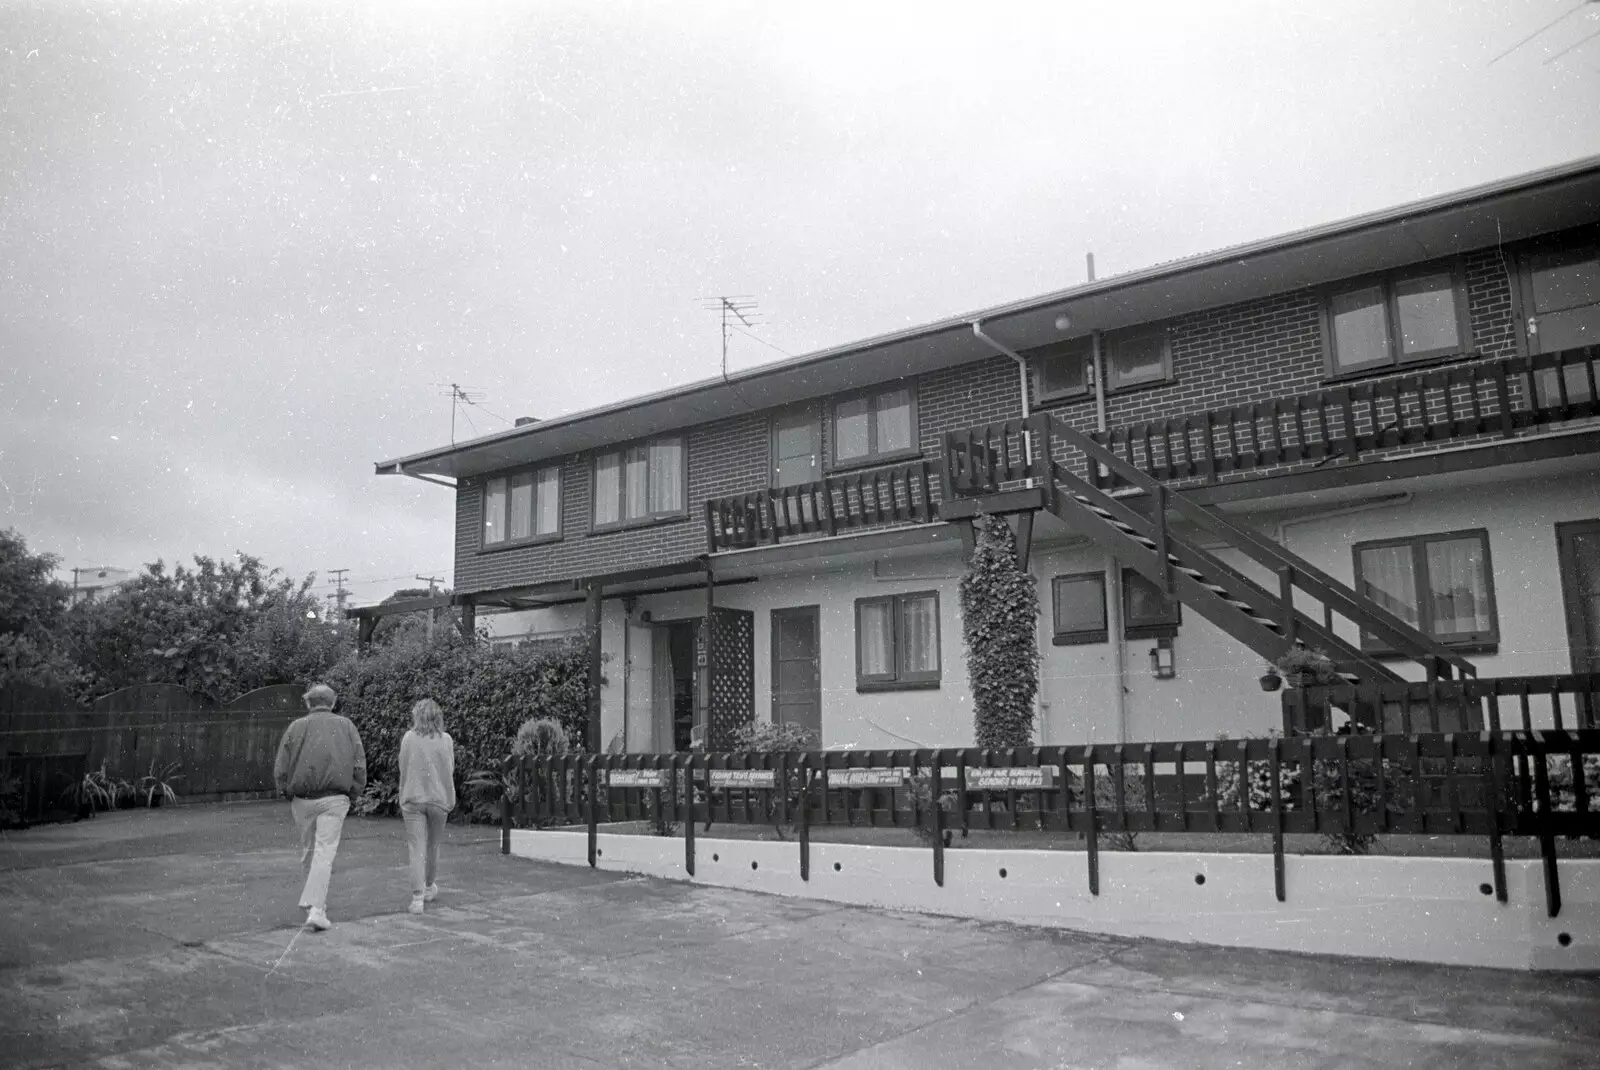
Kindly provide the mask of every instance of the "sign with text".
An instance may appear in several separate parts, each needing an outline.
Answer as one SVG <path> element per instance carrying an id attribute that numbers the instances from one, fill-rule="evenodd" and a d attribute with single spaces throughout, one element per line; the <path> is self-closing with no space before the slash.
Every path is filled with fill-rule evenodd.
<path id="1" fill-rule="evenodd" d="M 709 771 L 709 783 L 711 788 L 774 788 L 774 770 L 735 770 L 713 769 Z"/>
<path id="2" fill-rule="evenodd" d="M 910 778 L 910 768 L 850 768 L 848 769 L 829 769 L 827 773 L 829 787 L 842 789 L 855 788 L 899 788 Z"/>
<path id="3" fill-rule="evenodd" d="M 609 771 L 609 787 L 614 788 L 634 788 L 655 789 L 667 787 L 667 771 L 658 769 L 621 769 Z"/>
<path id="4" fill-rule="evenodd" d="M 968 790 L 1008 791 L 1013 790 L 1047 790 L 1055 787 L 1055 766 L 1045 767 L 988 768 L 968 767 L 966 771 L 966 785 Z M 956 786 L 956 770 L 951 766 L 941 770 L 946 789 Z"/>

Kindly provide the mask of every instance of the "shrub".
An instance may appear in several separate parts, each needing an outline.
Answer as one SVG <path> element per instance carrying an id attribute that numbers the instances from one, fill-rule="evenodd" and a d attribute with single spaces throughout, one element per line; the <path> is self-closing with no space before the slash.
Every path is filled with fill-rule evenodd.
<path id="1" fill-rule="evenodd" d="M 518 730 L 511 749 L 513 755 L 540 758 L 552 758 L 563 757 L 571 750 L 568 732 L 558 721 L 548 717 L 536 717 L 525 721 Z"/>
<path id="2" fill-rule="evenodd" d="M 973 522 L 975 545 L 967 573 L 959 583 L 970 687 L 973 697 L 976 745 L 981 748 L 1005 748 L 1031 745 L 1035 699 L 1038 688 L 1038 652 L 1035 627 L 1040 608 L 1035 580 L 1019 564 L 1014 536 L 1003 518 L 980 515 Z"/>
<path id="3" fill-rule="evenodd" d="M 398 745 L 410 725 L 410 708 L 417 699 L 431 696 L 444 710 L 446 728 L 454 740 L 458 797 L 475 770 L 496 770 L 514 747 L 520 729 L 531 720 L 548 719 L 568 736 L 581 735 L 587 712 L 588 643 L 578 640 L 531 649 L 493 649 L 462 638 L 456 632 L 442 631 L 430 639 L 424 634 L 400 634 L 392 644 L 343 659 L 326 677 L 339 694 L 339 711 L 352 720 L 361 736 L 366 753 L 371 803 L 358 802 L 357 809 L 370 805 L 377 814 L 388 807 L 387 786 L 398 784 Z"/>
<path id="4" fill-rule="evenodd" d="M 766 722 L 749 722 L 739 727 L 734 734 L 731 749 L 736 752 L 771 754 L 814 750 L 818 742 L 816 735 L 811 729 L 791 722 L 774 724 Z M 785 793 L 785 803 L 790 814 L 797 813 L 805 787 L 801 769 L 790 767 L 785 772 L 785 783 L 780 787 Z M 761 793 L 760 797 L 770 806 L 774 829 L 780 839 L 786 839 L 795 829 L 794 821 L 780 822 L 776 820 L 776 791 Z M 663 827 L 674 823 L 662 820 Z"/>

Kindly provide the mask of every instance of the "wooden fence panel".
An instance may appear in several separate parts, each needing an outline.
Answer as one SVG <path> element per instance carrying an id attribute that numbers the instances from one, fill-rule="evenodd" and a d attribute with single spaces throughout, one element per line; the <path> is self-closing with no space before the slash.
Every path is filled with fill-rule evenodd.
<path id="1" fill-rule="evenodd" d="M 64 696 L 38 688 L 7 688 L 0 698 L 0 754 L 19 768 L 57 762 L 58 756 L 78 756 L 89 771 L 104 767 L 108 776 L 136 783 L 153 770 L 159 774 L 175 762 L 181 766 L 173 786 L 182 798 L 271 791 L 273 787 L 272 768 L 278 742 L 289 723 L 302 713 L 300 685 L 277 685 L 256 690 L 220 707 L 171 685 L 139 685 L 100 697 L 91 709 L 71 708 Z"/>

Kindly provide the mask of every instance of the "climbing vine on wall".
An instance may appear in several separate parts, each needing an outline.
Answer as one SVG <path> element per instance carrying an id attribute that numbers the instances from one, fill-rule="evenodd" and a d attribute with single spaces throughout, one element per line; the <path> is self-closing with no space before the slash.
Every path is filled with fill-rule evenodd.
<path id="1" fill-rule="evenodd" d="M 1036 636 L 1039 603 L 1035 579 L 1020 567 L 1015 537 L 1003 518 L 981 515 L 974 520 L 974 550 L 959 589 L 969 678 L 974 703 L 975 741 L 979 747 L 1002 748 L 1031 745 L 1038 680 L 1039 657 Z"/>

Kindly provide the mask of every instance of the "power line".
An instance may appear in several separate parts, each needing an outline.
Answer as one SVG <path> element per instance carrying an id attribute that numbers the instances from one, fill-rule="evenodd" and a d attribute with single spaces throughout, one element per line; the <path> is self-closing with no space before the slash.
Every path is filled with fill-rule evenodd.
<path id="1" fill-rule="evenodd" d="M 1492 65 L 1528 43 L 1538 36 L 1595 0 L 1580 0 L 1580 2 L 1520 40 L 1492 59 L 1485 66 Z"/>
<path id="2" fill-rule="evenodd" d="M 1543 65 L 1548 65 L 1563 56 L 1573 51 L 1584 44 L 1593 39 L 1600 36 L 1600 29 L 1597 30 L 1559 52 L 1556 53 L 1545 60 Z"/>
<path id="3" fill-rule="evenodd" d="M 793 354 L 751 332 L 735 326 L 734 330 L 788 357 L 795 357 Z"/>

